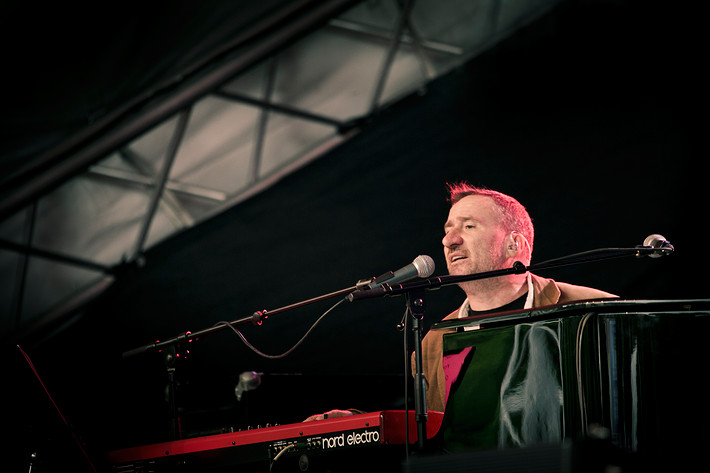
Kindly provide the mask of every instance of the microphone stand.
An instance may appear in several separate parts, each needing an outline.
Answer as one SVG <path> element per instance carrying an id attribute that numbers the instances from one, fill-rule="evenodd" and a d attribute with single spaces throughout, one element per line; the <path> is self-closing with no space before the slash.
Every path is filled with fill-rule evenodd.
<path id="1" fill-rule="evenodd" d="M 168 379 L 167 392 L 169 416 L 169 435 L 171 440 L 182 439 L 182 431 L 180 418 L 178 414 L 178 409 L 176 391 L 176 363 L 179 356 L 179 348 L 182 342 L 190 343 L 200 337 L 206 335 L 223 330 L 229 325 L 220 324 L 194 332 L 189 331 L 169 339 L 148 344 L 127 351 L 122 354 L 123 359 L 150 352 L 157 351 L 163 353 L 163 360 L 166 367 Z M 356 290 L 361 287 L 359 282 L 358 285 L 296 303 L 269 311 L 265 310 L 255 312 L 250 316 L 244 317 L 228 323 L 232 326 L 250 323 L 260 326 L 269 316 L 334 297 L 343 296 Z"/>
<path id="2" fill-rule="evenodd" d="M 423 327 L 422 322 L 425 310 L 425 293 L 424 289 L 414 289 L 407 292 L 407 311 L 408 315 L 411 319 L 411 329 L 414 339 L 414 355 L 415 363 L 414 386 L 415 418 L 417 425 L 417 445 L 420 452 L 423 451 L 424 443 L 426 436 L 426 423 L 428 419 L 428 412 L 426 406 L 426 395 L 425 380 L 423 375 L 422 356 L 422 341 Z M 406 437 L 408 441 L 408 431 Z"/>

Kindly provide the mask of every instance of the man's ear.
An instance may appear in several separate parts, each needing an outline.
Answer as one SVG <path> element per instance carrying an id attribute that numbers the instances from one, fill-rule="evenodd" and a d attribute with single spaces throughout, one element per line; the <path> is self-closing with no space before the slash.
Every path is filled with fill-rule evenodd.
<path id="1" fill-rule="evenodd" d="M 508 234 L 506 238 L 506 251 L 510 257 L 523 257 L 528 255 L 529 245 L 525 236 L 518 232 L 513 231 Z"/>

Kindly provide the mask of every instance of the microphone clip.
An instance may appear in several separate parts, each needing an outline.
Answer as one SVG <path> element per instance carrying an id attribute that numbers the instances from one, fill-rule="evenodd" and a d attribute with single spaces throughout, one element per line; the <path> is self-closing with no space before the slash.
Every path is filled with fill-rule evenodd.
<path id="1" fill-rule="evenodd" d="M 369 289 L 370 284 L 375 283 L 373 282 L 377 279 L 375 278 L 372 278 L 368 279 L 363 279 L 358 281 L 355 286 L 355 289 L 359 291 L 360 290 L 364 290 Z"/>
<path id="2" fill-rule="evenodd" d="M 393 271 L 389 271 L 379 276 L 368 279 L 359 280 L 356 284 L 356 290 L 365 290 L 374 288 L 378 285 L 382 285 L 395 276 L 395 274 Z"/>

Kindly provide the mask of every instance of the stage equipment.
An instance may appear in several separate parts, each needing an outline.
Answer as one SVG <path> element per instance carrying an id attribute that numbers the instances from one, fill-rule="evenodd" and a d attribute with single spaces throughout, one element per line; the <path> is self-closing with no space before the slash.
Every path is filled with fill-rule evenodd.
<path id="1" fill-rule="evenodd" d="M 422 433 L 427 420 L 426 413 L 426 390 L 422 367 L 421 343 L 422 339 L 422 322 L 426 305 L 426 291 L 438 289 L 443 286 L 513 274 L 524 274 L 529 271 L 542 271 L 547 269 L 615 258 L 633 256 L 638 258 L 646 256 L 655 257 L 673 254 L 674 248 L 662 235 L 654 234 L 645 239 L 644 244 L 631 248 L 603 248 L 574 254 L 526 267 L 521 261 L 516 261 L 511 268 L 466 275 L 447 275 L 435 277 L 412 283 L 390 285 L 386 283 L 380 287 L 351 292 L 346 298 L 351 302 L 363 299 L 402 295 L 406 296 L 407 311 L 410 316 L 411 328 L 414 338 L 414 396 L 416 419 Z M 418 447 L 422 450 L 424 435 L 420 434 Z"/>
<path id="2" fill-rule="evenodd" d="M 428 277 L 434 272 L 434 263 L 432 257 L 425 255 L 420 255 L 410 264 L 394 272 L 390 271 L 377 278 L 361 280 L 354 286 L 268 311 L 264 310 L 254 312 L 251 316 L 241 318 L 230 322 L 224 321 L 196 332 L 188 331 L 175 337 L 165 340 L 161 340 L 124 352 L 122 356 L 126 358 L 153 352 L 159 352 L 162 356 L 167 371 L 168 385 L 168 401 L 170 414 L 169 425 L 170 439 L 175 440 L 183 438 L 176 396 L 176 361 L 180 358 L 182 351 L 187 352 L 190 344 L 204 336 L 229 328 L 235 331 L 250 348 L 262 356 L 270 358 L 281 358 L 289 354 L 303 342 L 313 328 L 319 323 L 321 319 L 353 293 L 363 291 L 370 291 L 390 282 L 403 282 L 419 277 Z M 246 341 L 243 335 L 235 327 L 249 323 L 260 326 L 268 317 L 311 304 L 336 297 L 341 298 L 338 302 L 321 316 L 306 334 L 292 348 L 281 355 L 272 356 L 262 353 Z M 246 385 L 243 383 L 235 388 L 235 395 L 240 399 Z M 419 443 L 424 442 L 422 433 Z"/>
<path id="3" fill-rule="evenodd" d="M 701 443 L 710 418 L 703 406 L 693 407 L 707 360 L 706 337 L 710 330 L 710 300 L 609 300 L 588 301 L 443 321 L 433 326 L 431 330 L 443 330 L 444 364 L 447 389 L 447 402 L 441 431 L 442 449 L 453 453 L 584 442 L 593 439 L 606 441 L 618 451 L 635 456 L 638 463 L 649 466 L 669 461 L 678 466 L 692 458 L 691 454 Z"/>
<path id="4" fill-rule="evenodd" d="M 244 392 L 253 390 L 257 388 L 261 383 L 261 377 L 264 373 L 259 373 L 252 371 L 245 371 L 240 374 L 238 382 L 235 388 L 235 395 L 238 401 L 240 402 Z"/>
<path id="5" fill-rule="evenodd" d="M 184 439 L 117 450 L 107 453 L 115 472 L 126 473 L 151 472 L 203 472 L 239 471 L 260 472 L 295 471 L 363 471 L 368 468 L 374 471 L 398 471 L 404 458 L 403 446 L 408 438 L 415 438 L 413 412 L 389 410 L 318 421 L 268 427 L 188 439 Z M 444 415 L 440 412 L 430 412 L 426 435 L 432 439 L 438 431 Z"/>
<path id="6" fill-rule="evenodd" d="M 417 445 L 420 452 L 425 451 L 425 442 L 428 433 L 425 382 L 422 371 L 422 359 L 421 348 L 423 320 L 426 304 L 425 291 L 472 280 L 502 276 L 508 274 L 523 274 L 529 271 L 541 271 L 545 269 L 627 256 L 641 257 L 646 256 L 656 257 L 670 254 L 675 250 L 665 238 L 659 235 L 651 235 L 644 243 L 633 248 L 604 248 L 571 255 L 527 267 L 517 260 L 511 268 L 461 276 L 439 276 L 412 283 L 400 284 L 395 281 L 412 278 L 429 271 L 429 263 L 417 265 L 416 261 L 394 273 L 389 279 L 392 284 L 374 279 L 367 282 L 360 281 L 356 286 L 277 309 L 273 311 L 258 311 L 251 316 L 211 327 L 198 332 L 188 332 L 172 339 L 153 343 L 124 353 L 124 357 L 151 351 L 175 347 L 204 335 L 235 325 L 247 323 L 261 324 L 268 316 L 336 296 L 342 298 L 338 304 L 346 300 L 352 302 L 362 299 L 390 296 L 405 295 L 407 308 L 404 325 L 406 334 L 411 331 L 414 339 L 414 419 L 417 425 Z M 406 277 L 397 277 L 393 275 L 406 273 Z M 405 435 L 409 435 L 409 429 L 405 429 Z M 415 275 L 412 267 L 417 270 Z M 410 443 L 405 441 L 406 447 Z"/>

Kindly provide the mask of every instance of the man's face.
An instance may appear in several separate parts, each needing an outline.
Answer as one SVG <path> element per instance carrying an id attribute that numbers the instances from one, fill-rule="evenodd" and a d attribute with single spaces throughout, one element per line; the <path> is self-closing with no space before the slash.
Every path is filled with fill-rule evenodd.
<path id="1" fill-rule="evenodd" d="M 471 195 L 463 198 L 451 207 L 448 218 L 445 224 L 445 235 L 442 241 L 448 270 L 450 275 L 465 275 L 494 270 L 503 268 L 507 260 L 505 249 L 505 243 L 506 233 L 500 223 L 500 214 L 492 198 L 479 195 Z"/>

